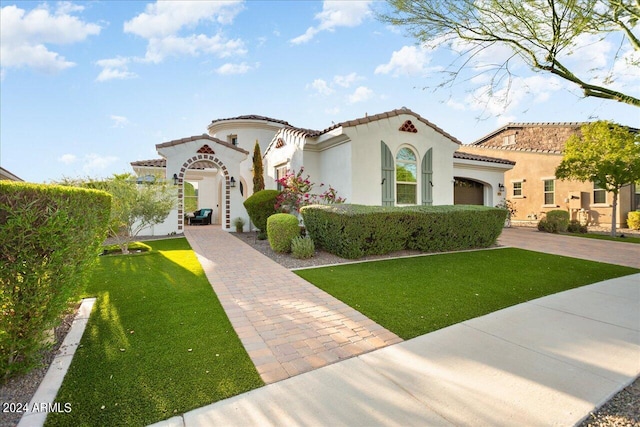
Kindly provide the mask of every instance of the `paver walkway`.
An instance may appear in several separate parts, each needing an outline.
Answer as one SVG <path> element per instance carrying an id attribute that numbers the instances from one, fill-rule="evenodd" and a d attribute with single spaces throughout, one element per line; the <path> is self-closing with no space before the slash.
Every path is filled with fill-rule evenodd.
<path id="1" fill-rule="evenodd" d="M 345 304 L 310 284 L 282 266 L 217 227 L 188 227 L 184 234 L 195 252 L 227 315 L 263 380 L 268 384 L 342 360 L 393 344 L 401 342 L 400 338 Z"/>
<path id="2" fill-rule="evenodd" d="M 504 229 L 497 242 L 502 245 L 565 256 L 626 266 L 640 268 L 640 244 L 636 244 L 576 237 L 539 232 L 534 228 L 514 227 Z"/>

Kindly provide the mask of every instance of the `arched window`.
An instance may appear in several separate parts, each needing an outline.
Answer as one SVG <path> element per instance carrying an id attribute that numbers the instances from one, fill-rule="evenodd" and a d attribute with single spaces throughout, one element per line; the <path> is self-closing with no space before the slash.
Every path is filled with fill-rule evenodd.
<path id="1" fill-rule="evenodd" d="M 397 204 L 417 204 L 417 156 L 411 148 L 404 147 L 399 150 L 396 156 L 396 196 Z"/>

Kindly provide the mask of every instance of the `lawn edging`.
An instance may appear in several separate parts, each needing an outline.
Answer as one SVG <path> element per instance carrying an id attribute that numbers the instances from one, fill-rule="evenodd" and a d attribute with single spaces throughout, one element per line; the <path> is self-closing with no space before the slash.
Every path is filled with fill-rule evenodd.
<path id="1" fill-rule="evenodd" d="M 60 405 L 56 407 L 52 405 L 60 388 L 74 356 L 87 325 L 91 312 L 96 301 L 96 298 L 87 298 L 82 301 L 70 328 L 59 350 L 51 364 L 44 378 L 29 403 L 27 408 L 17 427 L 38 427 L 43 426 L 46 420 L 48 413 L 53 410 L 60 411 L 71 411 L 73 408 L 68 408 L 64 405 Z"/>

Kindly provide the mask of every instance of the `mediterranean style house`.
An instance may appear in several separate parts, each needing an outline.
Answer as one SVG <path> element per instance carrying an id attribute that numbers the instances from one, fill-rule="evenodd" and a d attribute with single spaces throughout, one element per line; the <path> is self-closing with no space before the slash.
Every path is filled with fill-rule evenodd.
<path id="1" fill-rule="evenodd" d="M 461 151 L 469 154 L 498 156 L 515 162 L 515 167 L 505 172 L 506 198 L 513 202 L 517 211 L 512 220 L 516 222 L 537 221 L 550 210 L 559 209 L 569 211 L 571 219 L 595 225 L 612 225 L 612 206 L 613 194 L 606 191 L 593 182 L 582 182 L 571 180 L 558 180 L 555 176 L 555 170 L 562 160 L 565 143 L 570 136 L 579 132 L 581 126 L 587 123 L 510 123 L 468 145 L 461 147 Z M 640 186 L 630 185 L 621 189 L 618 202 L 619 206 L 616 221 L 618 227 L 624 227 L 629 211 L 640 210 Z"/>
<path id="2" fill-rule="evenodd" d="M 131 162 L 133 169 L 142 180 L 147 175 L 159 176 L 174 182 L 178 189 L 178 207 L 164 222 L 142 233 L 159 235 L 182 232 L 185 226 L 185 202 L 189 197 L 198 199 L 191 206 L 213 209 L 212 223 L 220 225 L 224 230 L 231 231 L 233 219 L 240 217 L 245 219 L 247 229 L 251 226 L 242 202 L 252 194 L 253 167 L 252 156 L 254 144 L 258 141 L 262 153 L 266 188 L 277 188 L 276 180 L 289 170 L 298 172 L 302 166 L 313 182 L 329 184 L 349 203 L 381 206 L 475 204 L 493 206 L 504 199 L 504 174 L 515 166 L 513 161 L 460 151 L 461 142 L 411 110 L 404 108 L 335 124 L 321 131 L 295 127 L 284 121 L 262 116 L 250 115 L 213 120 L 208 127 L 208 133 L 157 144 L 156 148 L 161 159 Z M 195 195 L 186 195 L 185 182 L 198 189 Z"/>

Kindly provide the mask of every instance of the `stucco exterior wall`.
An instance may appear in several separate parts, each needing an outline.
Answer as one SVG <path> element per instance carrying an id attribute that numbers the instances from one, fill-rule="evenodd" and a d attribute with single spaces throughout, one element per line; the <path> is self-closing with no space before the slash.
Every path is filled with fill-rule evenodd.
<path id="1" fill-rule="evenodd" d="M 422 158 L 429 149 L 433 148 L 433 205 L 440 205 L 453 204 L 453 153 L 460 146 L 448 138 L 418 120 L 412 115 L 407 114 L 355 126 L 344 130 L 352 142 L 352 153 L 351 162 L 353 173 L 353 186 L 351 203 L 371 205 L 382 205 L 380 142 L 384 140 L 394 157 L 402 147 L 409 147 L 416 153 L 418 165 L 417 204 L 422 204 L 420 188 L 423 184 L 419 166 Z M 411 121 L 417 129 L 417 133 L 398 131 L 407 120 Z"/>
<path id="2" fill-rule="evenodd" d="M 517 151 L 495 148 L 484 148 L 465 145 L 460 150 L 465 152 L 508 159 L 517 162 L 513 169 L 505 172 L 506 197 L 513 202 L 517 211 L 512 220 L 517 221 L 536 221 L 543 217 L 548 211 L 555 209 L 569 210 L 571 219 L 582 219 L 581 215 L 576 208 L 576 201 L 571 202 L 571 195 L 581 194 L 580 206 L 588 211 L 588 219 L 590 224 L 607 226 L 611 224 L 613 193 L 606 193 L 606 204 L 593 204 L 593 183 L 568 180 L 555 180 L 555 199 L 552 205 L 544 205 L 544 179 L 555 179 L 555 170 L 562 160 L 562 154 L 544 153 L 525 151 Z M 631 187 L 627 186 L 621 192 L 618 205 L 617 226 L 625 226 L 627 215 L 631 207 Z M 522 182 L 522 196 L 514 196 L 514 182 Z"/>
<path id="3" fill-rule="evenodd" d="M 484 184 L 483 197 L 485 206 L 494 206 L 504 200 L 506 195 L 506 191 L 500 191 L 499 185 L 504 183 L 505 172 L 511 168 L 511 165 L 492 164 L 490 163 L 473 161 L 461 159 L 454 159 L 454 176 L 460 178 L 470 179 Z M 452 183 L 452 192 L 455 191 Z"/>

